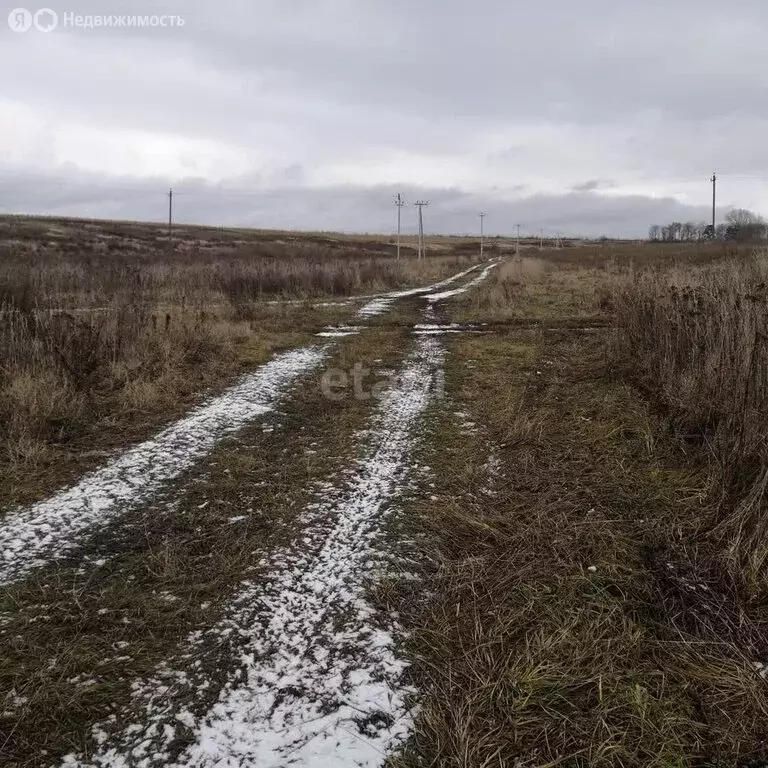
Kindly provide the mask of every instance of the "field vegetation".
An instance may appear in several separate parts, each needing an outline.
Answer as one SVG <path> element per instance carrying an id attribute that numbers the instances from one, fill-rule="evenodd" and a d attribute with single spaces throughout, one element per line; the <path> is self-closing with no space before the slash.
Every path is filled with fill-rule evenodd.
<path id="1" fill-rule="evenodd" d="M 746 768 L 768 764 L 768 500 L 768 253 L 738 242 L 572 243 L 558 249 L 525 240 L 518 257 L 508 241 L 490 244 L 489 255 L 503 257 L 486 282 L 431 306 L 429 323 L 457 323 L 438 342 L 446 347 L 445 397 L 433 399 L 402 498 L 381 533 L 391 576 L 372 582 L 369 598 L 386 628 L 397 615 L 408 680 L 418 692 L 413 735 L 388 761 L 392 768 L 530 766 Z M 38 497 L 124 441 L 138 437 L 277 349 L 306 342 L 324 325 L 352 320 L 358 296 L 427 283 L 470 265 L 478 243 L 454 238 L 434 239 L 428 260 L 416 262 L 409 242 L 399 265 L 389 238 L 181 229 L 171 251 L 162 229 L 133 224 L 8 221 L 0 272 L 3 302 L 0 338 L 0 504 Z M 90 725 L 108 718 L 133 684 L 172 656 L 188 633 L 212 624 L 243 577 L 268 579 L 269 552 L 301 539 L 302 513 L 317 488 L 338 480 L 355 460 L 352 438 L 371 425 L 372 400 L 327 400 L 317 370 L 290 395 L 267 430 L 258 422 L 223 444 L 156 502 L 148 503 L 87 542 L 83 558 L 54 564 L 6 589 L 0 607 L 7 646 L 0 669 L 11 723 L 0 757 L 12 765 L 45 765 L 39 744 L 55 755 L 92 748 Z M 425 322 L 423 299 L 410 298 L 334 348 L 328 365 L 349 372 L 359 365 L 382 374 L 398 367 L 414 345 L 414 326 Z M 235 636 L 200 656 L 212 684 L 193 706 L 212 706 L 241 641 Z"/>
<path id="2" fill-rule="evenodd" d="M 486 287 L 451 307 L 450 319 L 489 323 L 484 334 L 461 336 L 453 343 L 447 374 L 448 406 L 436 410 L 423 460 L 439 478 L 429 496 L 417 498 L 409 515 L 410 535 L 426 543 L 418 559 L 430 586 L 419 599 L 408 593 L 387 597 L 410 628 L 414 683 L 422 692 L 418 728 L 397 766 L 747 766 L 767 764 L 764 724 L 768 715 L 768 610 L 766 602 L 766 411 L 766 293 L 768 257 L 753 247 L 713 244 L 608 244 L 547 251 L 529 250 L 501 267 Z"/>
<path id="3" fill-rule="evenodd" d="M 0 224 L 0 504 L 26 501 L 55 486 L 118 444 L 141 437 L 241 371 L 265 361 L 274 350 L 301 344 L 326 325 L 352 319 L 357 307 L 346 298 L 421 285 L 451 274 L 476 259 L 476 249 L 463 250 L 457 241 L 440 244 L 421 262 L 407 244 L 398 263 L 393 245 L 384 239 L 186 227 L 176 227 L 172 243 L 163 227 L 144 224 L 5 217 Z"/>
<path id="4" fill-rule="evenodd" d="M 717 563 L 723 567 L 732 586 L 749 599 L 762 600 L 768 595 L 768 443 L 768 256 L 758 251 L 698 267 L 647 271 L 619 286 L 614 298 L 619 360 L 626 375 L 640 386 L 669 417 L 676 434 L 705 449 L 713 477 L 712 515 L 701 521 L 709 542 L 717 545 Z"/>

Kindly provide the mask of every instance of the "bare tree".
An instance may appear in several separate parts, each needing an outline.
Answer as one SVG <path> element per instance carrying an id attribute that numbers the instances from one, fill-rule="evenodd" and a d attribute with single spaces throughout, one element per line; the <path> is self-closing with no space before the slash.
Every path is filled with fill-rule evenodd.
<path id="1" fill-rule="evenodd" d="M 664 225 L 655 224 L 649 227 L 649 240 L 667 242 L 693 242 L 716 239 L 736 239 L 744 241 L 755 241 L 768 239 L 768 222 L 750 211 L 743 209 L 735 209 L 726 216 L 726 222 L 719 225 L 713 230 L 712 226 L 705 222 L 674 222 Z"/>
<path id="2" fill-rule="evenodd" d="M 767 226 L 765 221 L 758 215 L 746 209 L 741 208 L 737 208 L 729 211 L 726 215 L 726 230 L 725 235 L 726 239 L 742 242 L 755 242 L 765 239 Z"/>

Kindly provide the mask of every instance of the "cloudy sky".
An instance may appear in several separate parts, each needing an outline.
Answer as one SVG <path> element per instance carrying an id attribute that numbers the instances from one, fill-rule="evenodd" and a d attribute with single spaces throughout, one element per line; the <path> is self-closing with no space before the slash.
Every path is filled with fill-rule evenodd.
<path id="1" fill-rule="evenodd" d="M 502 0 L 136 0 L 120 5 L 108 0 L 46 0 L 59 17 L 55 30 L 11 31 L 20 18 L 15 4 L 5 7 L 0 24 L 0 211 L 163 220 L 168 186 L 174 185 L 176 217 L 189 223 L 390 232 L 395 221 L 394 194 L 432 201 L 424 220 L 429 232 L 476 232 L 479 210 L 487 210 L 486 228 L 490 233 L 511 233 L 518 222 L 526 232 L 643 236 L 651 223 L 709 218 L 712 170 L 718 169 L 720 216 L 732 205 L 768 213 L 768 4 L 763 0 L 541 0 L 526 4 Z M 72 25 L 73 16 L 180 15 L 184 26 L 87 28 Z M 415 227 L 415 210 L 410 204 L 403 213 L 406 230 Z"/>

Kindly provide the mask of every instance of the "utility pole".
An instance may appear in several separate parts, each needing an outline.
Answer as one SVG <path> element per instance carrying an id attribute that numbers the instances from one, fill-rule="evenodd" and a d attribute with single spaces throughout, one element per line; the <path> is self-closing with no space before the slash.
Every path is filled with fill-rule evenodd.
<path id="1" fill-rule="evenodd" d="M 540 250 L 543 250 L 544 232 L 544 231 L 542 228 L 540 231 Z"/>
<path id="2" fill-rule="evenodd" d="M 521 225 L 517 223 L 516 228 L 517 233 L 516 242 L 516 256 L 518 256 L 519 258 L 520 250 L 520 233 Z"/>
<path id="3" fill-rule="evenodd" d="M 402 209 L 405 205 L 405 202 L 402 198 L 400 193 L 398 193 L 395 204 L 397 208 L 397 260 L 400 261 L 401 249 L 401 215 Z"/>
<path id="4" fill-rule="evenodd" d="M 418 201 L 414 204 L 419 210 L 419 247 L 418 256 L 419 260 L 425 257 L 424 235 L 423 224 L 423 207 L 428 206 L 430 201 Z"/>
<path id="5" fill-rule="evenodd" d="M 712 237 L 715 238 L 716 228 L 716 184 L 717 180 L 716 173 L 713 174 L 711 181 L 713 186 L 712 195 Z"/>
<path id="6" fill-rule="evenodd" d="M 173 201 L 173 191 L 171 186 L 168 193 L 169 203 L 168 226 L 168 230 L 169 248 L 172 249 L 172 223 Z"/>
<path id="7" fill-rule="evenodd" d="M 480 258 L 483 259 L 484 255 L 484 219 L 487 214 L 484 212 L 479 213 L 480 221 Z"/>

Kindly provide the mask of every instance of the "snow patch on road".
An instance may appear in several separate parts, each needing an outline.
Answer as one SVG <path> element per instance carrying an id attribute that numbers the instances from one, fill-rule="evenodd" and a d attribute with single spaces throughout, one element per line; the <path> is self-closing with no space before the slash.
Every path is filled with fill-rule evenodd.
<path id="1" fill-rule="evenodd" d="M 392 306 L 398 297 L 382 297 L 373 300 L 365 305 L 359 310 L 358 315 L 361 318 L 368 318 L 378 316 L 388 311 Z"/>
<path id="2" fill-rule="evenodd" d="M 468 324 L 463 325 L 454 323 L 446 325 L 437 323 L 432 324 L 422 324 L 414 326 L 413 334 L 418 335 L 438 335 L 467 333 L 480 334 L 487 333 L 488 331 L 480 329 L 476 325 Z"/>
<path id="3" fill-rule="evenodd" d="M 456 281 L 478 269 L 480 265 L 475 265 L 442 281 L 429 286 L 391 293 L 376 297 L 370 302 L 362 307 L 358 312 L 358 316 L 364 318 L 372 317 L 380 315 L 388 311 L 397 300 L 403 298 L 426 294 L 439 289 Z"/>
<path id="4" fill-rule="evenodd" d="M 485 267 L 479 275 L 466 284 L 458 288 L 447 291 L 429 294 L 425 297 L 431 303 L 450 298 L 462 294 L 486 280 L 493 269 L 498 266 L 499 262 L 495 262 Z"/>
<path id="5" fill-rule="evenodd" d="M 327 347 L 301 349 L 282 353 L 221 395 L 196 409 L 153 439 L 135 446 L 100 469 L 85 476 L 75 485 L 34 506 L 9 513 L 0 523 L 0 585 L 20 579 L 34 569 L 72 553 L 85 533 L 97 525 L 102 525 L 148 499 L 164 485 L 179 475 L 212 449 L 219 440 L 243 427 L 255 418 L 274 409 L 280 398 L 298 378 L 318 367 L 327 354 Z"/>
<path id="6" fill-rule="evenodd" d="M 359 333 L 364 329 L 360 326 L 355 326 L 342 325 L 338 326 L 328 326 L 323 331 L 316 334 L 316 336 L 326 338 L 340 338 L 355 335 Z"/>
<path id="7" fill-rule="evenodd" d="M 185 707 L 206 680 L 188 681 L 194 674 L 193 650 L 182 656 L 180 668 L 191 670 L 190 675 L 164 667 L 157 671 L 156 678 L 136 687 L 138 698 L 145 702 L 146 716 L 141 723 L 127 726 L 108 746 L 98 725 L 97 753 L 90 757 L 67 756 L 64 765 L 105 767 L 170 765 L 191 768 L 274 768 L 285 766 L 349 768 L 381 765 L 389 752 L 407 737 L 412 723 L 401 678 L 407 664 L 395 656 L 393 634 L 377 625 L 373 608 L 365 600 L 366 583 L 376 574 L 380 551 L 377 542 L 382 523 L 409 476 L 409 455 L 419 437 L 418 426 L 434 394 L 435 383 L 444 363 L 444 352 L 438 340 L 420 337 L 395 386 L 381 400 L 368 429 L 358 434 L 361 456 L 342 485 L 324 489 L 318 501 L 306 510 L 304 527 L 294 546 L 264 562 L 268 576 L 253 583 L 245 582 L 223 621 L 206 633 L 196 633 L 189 639 L 192 648 L 204 638 L 236 638 L 241 662 L 224 687 L 215 705 L 202 717 L 196 717 Z M 174 749 L 178 724 L 186 727 L 184 752 L 176 758 Z"/>

